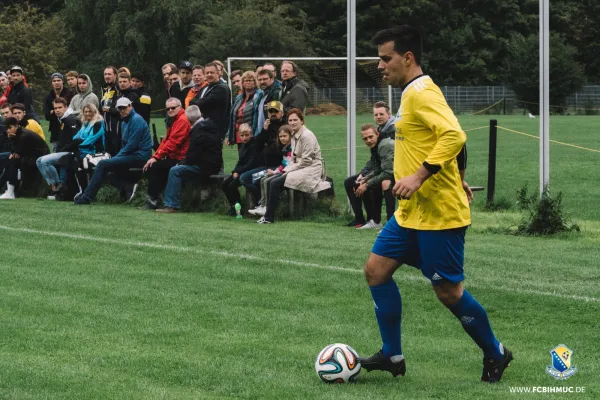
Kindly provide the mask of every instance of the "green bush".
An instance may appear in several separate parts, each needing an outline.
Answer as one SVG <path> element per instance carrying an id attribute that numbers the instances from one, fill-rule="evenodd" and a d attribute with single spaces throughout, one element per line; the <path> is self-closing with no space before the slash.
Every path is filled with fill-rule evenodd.
<path id="1" fill-rule="evenodd" d="M 555 198 L 552 198 L 547 187 L 545 187 L 540 198 L 536 196 L 527 196 L 527 187 L 523 187 L 518 193 L 520 208 L 528 210 L 528 214 L 514 233 L 517 235 L 528 235 L 533 236 L 552 235 L 565 232 L 580 232 L 579 226 L 575 224 L 569 224 L 569 219 L 564 212 L 562 202 L 562 192 L 559 192 Z"/>

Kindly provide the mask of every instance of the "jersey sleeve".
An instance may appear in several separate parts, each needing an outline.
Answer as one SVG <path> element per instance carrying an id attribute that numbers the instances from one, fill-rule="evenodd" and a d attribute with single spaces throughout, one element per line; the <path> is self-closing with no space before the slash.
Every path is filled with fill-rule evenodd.
<path id="1" fill-rule="evenodd" d="M 415 103 L 414 106 L 415 114 L 422 124 L 431 130 L 436 137 L 437 141 L 433 149 L 427 157 L 424 164 L 430 172 L 435 173 L 449 163 L 454 161 L 466 142 L 466 135 L 460 126 L 454 114 L 446 102 L 441 92 L 429 89 L 424 91 L 414 99 Z"/>

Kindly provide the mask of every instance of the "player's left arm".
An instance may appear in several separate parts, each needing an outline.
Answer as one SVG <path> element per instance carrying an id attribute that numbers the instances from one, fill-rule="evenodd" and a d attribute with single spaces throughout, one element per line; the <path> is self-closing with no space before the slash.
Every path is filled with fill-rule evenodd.
<path id="1" fill-rule="evenodd" d="M 407 199 L 422 186 L 427 179 L 455 160 L 466 142 L 466 135 L 460 126 L 456 118 L 441 94 L 433 90 L 426 90 L 413 100 L 417 102 L 414 108 L 416 116 L 422 124 L 431 130 L 437 139 L 435 146 L 418 170 L 412 175 L 399 179 L 393 189 L 393 193 L 400 198 Z"/>

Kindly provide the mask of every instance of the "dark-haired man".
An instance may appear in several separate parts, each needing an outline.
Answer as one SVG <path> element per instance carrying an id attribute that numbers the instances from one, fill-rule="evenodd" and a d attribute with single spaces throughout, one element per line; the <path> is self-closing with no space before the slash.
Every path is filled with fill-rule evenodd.
<path id="1" fill-rule="evenodd" d="M 231 105 L 231 96 L 227 85 L 222 82 L 218 71 L 218 65 L 214 63 L 207 63 L 204 68 L 205 79 L 209 83 L 200 91 L 199 95 L 190 101 L 190 105 L 197 105 L 199 108 L 204 118 L 208 118 L 216 125 L 220 138 L 224 139 L 228 126 L 228 118 Z"/>
<path id="2" fill-rule="evenodd" d="M 26 110 L 26 106 L 20 103 L 12 104 L 11 110 L 12 116 L 18 120 L 20 125 L 24 128 L 34 132 L 39 135 L 42 139 L 46 140 L 45 135 L 42 128 L 38 122 L 33 118 L 27 114 Z"/>
<path id="3" fill-rule="evenodd" d="M 297 65 L 291 61 L 284 61 L 281 66 L 281 75 L 283 80 L 282 84 L 281 101 L 284 106 L 286 114 L 289 109 L 296 108 L 304 112 L 305 110 L 308 99 L 308 85 L 305 81 L 301 80 L 297 77 L 298 69 Z"/>
<path id="4" fill-rule="evenodd" d="M 258 108 L 258 116 L 257 129 L 255 133 L 255 136 L 259 134 L 262 130 L 265 122 L 267 110 L 265 106 L 273 101 L 279 101 L 281 97 L 281 86 L 280 82 L 275 80 L 275 76 L 272 71 L 265 68 L 259 72 L 257 78 L 260 88 L 264 93 Z"/>
<path id="5" fill-rule="evenodd" d="M 152 99 L 148 92 L 146 91 L 144 86 L 145 82 L 145 79 L 143 75 L 139 73 L 135 73 L 131 75 L 131 90 L 135 92 L 139 97 L 139 102 L 138 107 L 136 110 L 148 124 L 150 124 L 151 112 Z"/>
<path id="6" fill-rule="evenodd" d="M 37 167 L 49 186 L 52 193 L 62 192 L 67 190 L 67 168 L 69 160 L 68 158 L 70 153 L 69 148 L 70 145 L 81 126 L 81 120 L 72 114 L 65 116 L 68 107 L 68 103 L 66 99 L 60 97 L 53 100 L 53 110 L 59 125 L 59 131 L 57 135 L 57 141 L 54 153 L 40 157 L 36 162 Z"/>
<path id="7" fill-rule="evenodd" d="M 375 304 L 375 312 L 383 343 L 382 349 L 371 357 L 359 359 L 366 371 L 383 370 L 391 372 L 393 376 L 406 374 L 406 367 L 401 344 L 402 303 L 399 290 L 392 277 L 397 268 L 403 264 L 414 266 L 429 280 L 438 299 L 453 313 L 476 344 L 482 349 L 484 357 L 482 381 L 493 383 L 498 382 L 512 359 L 512 353 L 496 339 L 484 309 L 463 286 L 464 245 L 466 229 L 471 223 L 468 197 L 464 190 L 456 159 L 466 140 L 466 136 L 439 88 L 421 69 L 422 37 L 416 28 L 406 25 L 378 32 L 374 38 L 380 60 L 378 67 L 386 83 L 403 89 L 395 136 L 394 174 L 396 182 L 392 190 L 400 200 L 395 216 L 385 226 L 377 238 L 365 267 L 365 276 Z"/>
<path id="8" fill-rule="evenodd" d="M 54 113 L 54 106 L 53 101 L 58 98 L 62 98 L 66 100 L 68 106 L 74 94 L 70 89 L 64 86 L 63 75 L 57 72 L 51 75 L 51 80 L 52 88 L 45 100 L 44 109 L 45 119 L 49 122 L 50 142 L 51 142 L 53 151 L 56 151 L 56 146 L 58 142 L 58 138 L 60 133 L 60 125 L 59 118 Z"/>
<path id="9" fill-rule="evenodd" d="M 33 107 L 33 103 L 31 90 L 25 83 L 25 78 L 22 67 L 14 66 L 9 70 L 12 87 L 6 101 L 13 105 L 18 103 L 24 105 L 26 113 L 39 124 L 39 120 Z"/>
<path id="10" fill-rule="evenodd" d="M 119 136 L 119 127 L 120 119 L 117 112 L 115 115 L 114 108 L 119 92 L 117 81 L 118 70 L 113 66 L 107 66 L 104 71 L 104 77 L 105 85 L 102 86 L 100 100 L 100 108 L 99 110 L 103 116 L 105 124 L 105 136 L 107 139 L 114 138 Z M 114 146 L 114 142 L 107 141 L 106 146 L 106 151 L 113 155 L 118 151 L 118 140 Z M 111 107 L 114 110 L 111 112 Z"/>
<path id="11" fill-rule="evenodd" d="M 11 117 L 4 121 L 8 138 L 11 142 L 12 150 L 6 162 L 6 167 L 4 173 L 0 175 L 0 188 L 7 184 L 6 190 L 0 199 L 15 199 L 16 196 L 15 191 L 17 185 L 33 178 L 34 180 L 37 169 L 35 164 L 37 159 L 49 153 L 48 147 L 45 141 L 40 136 L 33 132 L 20 126 L 19 121 L 15 118 Z M 19 171 L 21 171 L 21 180 L 19 180 Z"/>

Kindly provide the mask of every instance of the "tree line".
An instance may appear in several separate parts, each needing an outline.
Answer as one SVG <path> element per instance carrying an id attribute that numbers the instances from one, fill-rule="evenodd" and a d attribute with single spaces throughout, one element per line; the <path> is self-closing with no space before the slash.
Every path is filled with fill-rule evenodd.
<path id="1" fill-rule="evenodd" d="M 88 73 L 96 83 L 101 83 L 103 67 L 110 64 L 128 67 L 147 76 L 147 86 L 162 89 L 160 66 L 168 62 L 178 63 L 186 59 L 201 62 L 233 56 L 247 57 L 270 56 L 346 56 L 346 0 L 323 2 L 300 0 L 38 0 L 34 2 L 1 0 L 0 29 L 11 34 L 0 36 L 0 65 L 4 68 L 17 63 L 28 70 L 30 81 L 46 83 L 50 72 L 74 69 Z M 522 100 L 535 102 L 538 98 L 538 0 L 385 0 L 379 1 L 357 0 L 357 55 L 362 56 L 377 56 L 370 39 L 380 29 L 406 23 L 418 26 L 424 34 L 424 69 L 441 85 L 510 85 Z M 566 97 L 586 83 L 597 83 L 600 70 L 600 2 L 596 0 L 552 0 L 551 5 L 551 102 L 560 106 Z"/>

